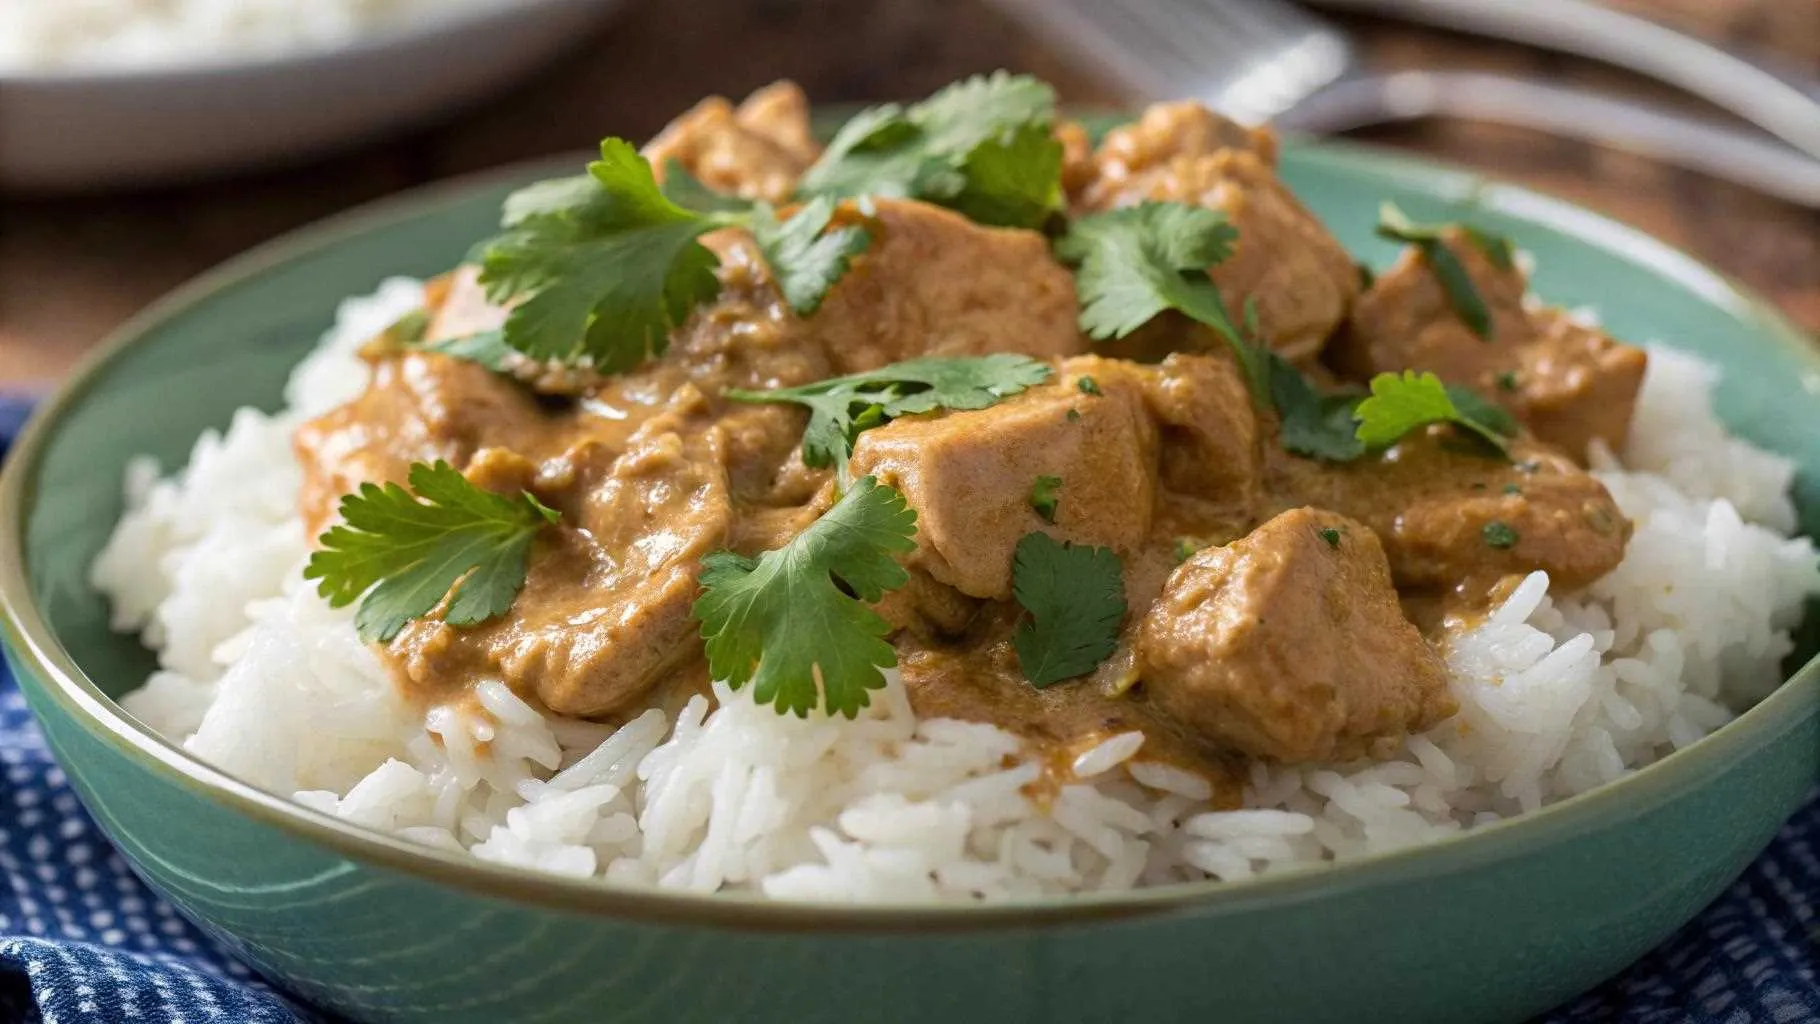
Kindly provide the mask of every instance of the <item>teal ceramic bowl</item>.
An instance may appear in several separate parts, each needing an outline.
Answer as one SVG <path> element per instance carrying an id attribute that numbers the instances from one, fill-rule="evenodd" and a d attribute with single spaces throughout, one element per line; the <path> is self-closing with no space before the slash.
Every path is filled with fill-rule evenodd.
<path id="1" fill-rule="evenodd" d="M 0 593 L 8 658 L 66 771 L 102 827 L 151 885 L 256 968 L 308 999 L 364 1022 L 724 1022 L 1246 1020 L 1448 1022 L 1519 1020 L 1569 998 L 1619 970 L 1693 916 L 1742 871 L 1812 787 L 1820 764 L 1820 666 L 1802 665 L 1781 689 L 1711 737 L 1605 789 L 1432 846 L 1238 884 L 1180 886 L 1121 896 L 925 909 L 846 908 L 670 894 L 531 875 L 407 844 L 306 810 L 227 778 L 143 729 L 111 700 L 143 679 L 153 662 L 132 638 L 115 635 L 84 573 L 121 510 L 121 469 L 139 451 L 178 465 L 201 429 L 225 425 L 236 405 L 276 406 L 284 376 L 329 322 L 335 303 L 391 274 L 430 275 L 452 264 L 493 225 L 502 195 L 547 167 L 430 189 L 338 218 L 247 255 L 173 296 L 126 328 L 42 411 L 16 451 L 0 488 Z M 1361 257 L 1382 264 L 1392 252 L 1370 236 L 1378 201 L 1390 197 L 1422 220 L 1470 216 L 1538 255 L 1537 289 L 1554 303 L 1598 303 L 1618 336 L 1671 339 L 1725 366 L 1720 410 L 1738 432 L 1798 460 L 1804 529 L 1820 534 L 1820 361 L 1797 330 L 1719 276 L 1636 232 L 1538 194 L 1358 148 L 1296 148 L 1285 161 L 1288 179 Z"/>

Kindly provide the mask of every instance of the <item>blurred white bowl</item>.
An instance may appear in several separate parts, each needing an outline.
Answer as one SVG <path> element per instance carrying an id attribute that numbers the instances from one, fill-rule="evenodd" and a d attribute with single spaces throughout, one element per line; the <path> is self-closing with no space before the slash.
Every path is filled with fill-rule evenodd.
<path id="1" fill-rule="evenodd" d="M 544 61 L 587 32 L 619 0 L 508 0 L 422 20 L 336 48 L 225 62 L 152 68 L 0 73 L 0 186 L 62 190 L 147 184 L 274 163 L 341 145 L 422 119 L 481 96 Z"/>

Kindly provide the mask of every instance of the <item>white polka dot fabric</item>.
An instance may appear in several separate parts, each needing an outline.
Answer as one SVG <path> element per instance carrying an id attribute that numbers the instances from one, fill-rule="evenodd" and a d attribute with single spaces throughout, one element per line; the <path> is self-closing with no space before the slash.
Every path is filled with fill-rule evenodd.
<path id="1" fill-rule="evenodd" d="M 60 768 L 55 766 L 12 680 L 0 665 L 0 910 L 0 1022 L 29 1024 L 333 1024 L 333 1020 L 286 1000 L 146 889 L 82 811 Z M 1815 984 L 1819 936 L 1813 906 L 1820 889 L 1820 802 L 1810 801 L 1746 875 L 1698 918 L 1622 975 L 1544 1018 L 1540 1024 L 1736 1024 L 1820 1022 L 1820 985 Z M 22 417 L 20 405 L 0 395 L 0 456 Z"/>

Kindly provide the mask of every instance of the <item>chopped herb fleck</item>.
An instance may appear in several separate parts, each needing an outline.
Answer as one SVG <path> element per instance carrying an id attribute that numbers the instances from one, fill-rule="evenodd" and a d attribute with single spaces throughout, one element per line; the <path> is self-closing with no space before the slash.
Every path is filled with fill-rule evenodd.
<path id="1" fill-rule="evenodd" d="M 1069 422 L 1077 422 L 1081 419 L 1081 415 L 1077 408 L 1071 408 L 1067 411 L 1066 418 Z"/>
<path id="2" fill-rule="evenodd" d="M 1083 376 L 1077 379 L 1077 388 L 1083 393 L 1091 395 L 1101 395 L 1102 392 L 1095 379 L 1091 376 Z"/>
<path id="3" fill-rule="evenodd" d="M 1183 537 L 1176 540 L 1174 548 L 1175 560 L 1177 564 L 1184 562 L 1208 545 L 1194 538 Z"/>
<path id="4" fill-rule="evenodd" d="M 1360 261 L 1356 266 L 1359 277 L 1361 289 L 1369 289 L 1375 284 L 1376 274 L 1372 267 Z"/>
<path id="5" fill-rule="evenodd" d="M 1506 484 L 1502 489 L 1502 493 L 1506 495 L 1522 495 L 1522 490 L 1517 484 Z"/>
<path id="6" fill-rule="evenodd" d="M 1497 375 L 1496 382 L 1499 389 L 1506 392 L 1515 392 L 1519 386 L 1519 379 L 1517 373 L 1513 371 L 1504 371 Z"/>
<path id="7" fill-rule="evenodd" d="M 1031 507 L 1047 522 L 1052 523 L 1056 521 L 1057 509 L 1059 502 L 1059 491 L 1063 482 L 1061 476 L 1039 475 L 1031 489 L 1030 500 Z"/>
<path id="8" fill-rule="evenodd" d="M 1334 528 L 1323 528 L 1318 532 L 1322 539 L 1331 547 L 1336 549 L 1339 547 L 1341 539 L 1341 531 Z"/>
<path id="9" fill-rule="evenodd" d="M 1497 549 L 1509 549 L 1518 542 L 1518 533 L 1504 521 L 1494 520 L 1485 525 L 1482 529 L 1482 536 L 1485 542 L 1490 546 Z"/>

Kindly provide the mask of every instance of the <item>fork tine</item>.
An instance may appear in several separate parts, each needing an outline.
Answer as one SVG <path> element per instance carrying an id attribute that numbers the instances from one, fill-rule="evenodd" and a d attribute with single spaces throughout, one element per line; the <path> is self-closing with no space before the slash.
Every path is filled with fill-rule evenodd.
<path id="1" fill-rule="evenodd" d="M 1233 36 L 1220 31 L 1216 22 L 1173 2 L 1159 3 L 1152 0 L 1114 0 L 1115 5 L 1125 8 L 1134 24 L 1143 26 L 1150 41 L 1149 59 L 1158 66 L 1172 69 L 1177 80 L 1204 76 L 1210 63 L 1217 68 L 1220 58 L 1230 58 L 1240 51 Z"/>
<path id="2" fill-rule="evenodd" d="M 1157 17 L 1157 5 L 1147 0 L 998 0 L 1034 28 L 1051 35 L 1086 58 L 1107 68 L 1120 84 L 1145 99 L 1179 94 L 1185 84 L 1205 76 L 1204 54 L 1198 58 L 1180 46 L 1180 40 L 1171 35 L 1168 24 Z"/>
<path id="3" fill-rule="evenodd" d="M 1200 99 L 1241 121 L 1265 120 L 1340 76 L 1350 61 L 1350 51 L 1342 34 L 1310 14 L 1277 0 L 997 0 L 1035 28 L 1051 34 L 1111 71 L 1123 85 L 1148 98 L 1184 96 Z"/>

